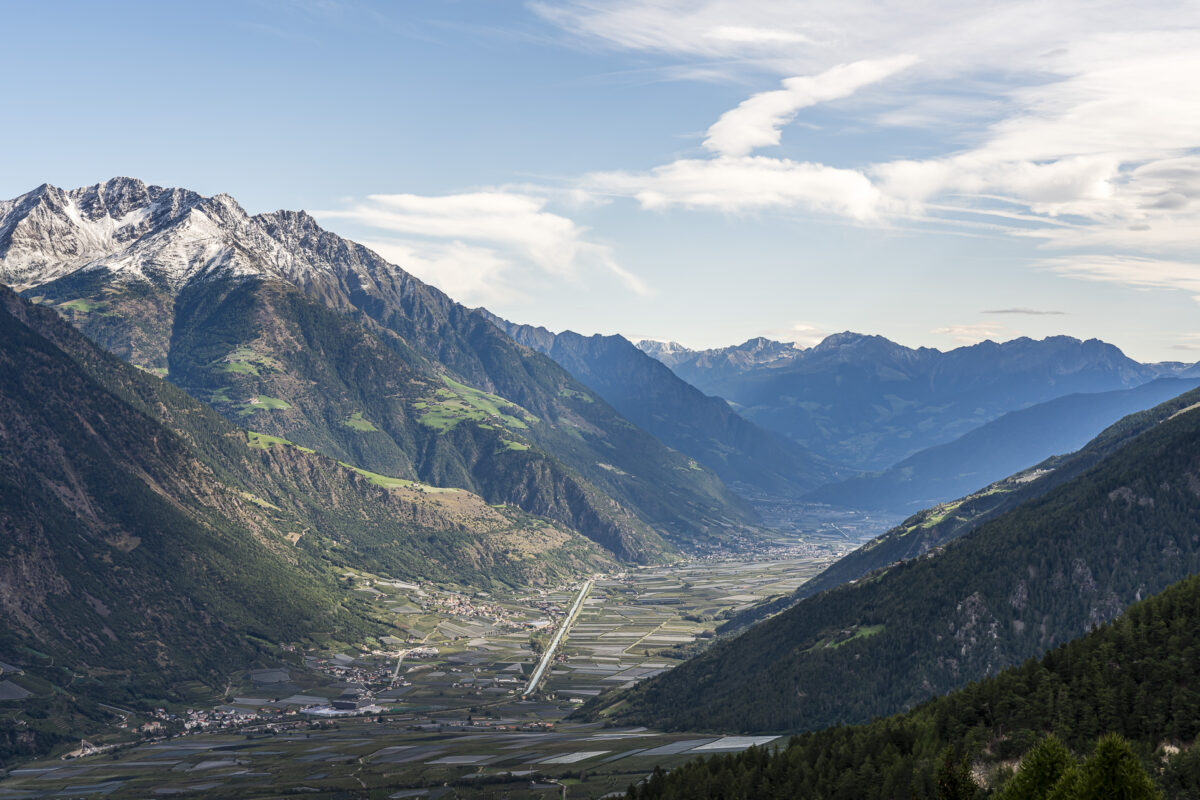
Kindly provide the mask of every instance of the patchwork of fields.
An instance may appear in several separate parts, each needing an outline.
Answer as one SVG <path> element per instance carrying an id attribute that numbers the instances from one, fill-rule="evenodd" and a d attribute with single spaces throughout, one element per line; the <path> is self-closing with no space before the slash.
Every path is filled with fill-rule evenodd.
<path id="1" fill-rule="evenodd" d="M 544 645 L 575 598 L 577 585 L 496 595 L 455 591 L 455 587 L 409 584 L 347 571 L 346 589 L 367 597 L 394 621 L 391 633 L 364 644 L 328 642 L 327 649 L 232 675 L 227 695 L 210 708 L 168 709 L 165 715 L 200 720 L 217 729 L 142 741 L 79 758 L 23 765 L 0 782 L 0 800 L 46 797 L 271 797 L 296 793 L 314 796 L 511 798 L 563 796 L 585 798 L 620 792 L 659 765 L 666 767 L 699 754 L 736 751 L 774 739 L 612 728 L 567 719 L 583 701 L 611 688 L 627 686 L 668 669 L 710 638 L 721 617 L 767 596 L 789 592 L 844 549 L 836 543 L 800 546 L 757 560 L 715 559 L 598 577 L 537 692 L 528 700 L 520 698 Z M 329 704 L 349 689 L 365 691 L 365 708 L 338 717 Z M 155 720 L 125 714 L 121 723 L 133 728 Z"/>

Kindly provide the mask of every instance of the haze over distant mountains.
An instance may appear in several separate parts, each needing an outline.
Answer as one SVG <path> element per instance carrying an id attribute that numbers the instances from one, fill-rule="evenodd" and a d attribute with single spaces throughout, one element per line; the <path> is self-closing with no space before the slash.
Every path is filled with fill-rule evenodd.
<path id="1" fill-rule="evenodd" d="M 951 442 L 922 450 L 881 472 L 863 475 L 818 488 L 804 495 L 810 500 L 845 507 L 910 513 L 964 495 L 1054 455 L 1073 453 L 1113 422 L 1129 414 L 1154 406 L 1200 385 L 1200 378 L 1159 378 L 1134 388 L 1104 392 L 1071 394 L 1001 415 Z"/>
<path id="2" fill-rule="evenodd" d="M 833 335 L 808 349 L 760 338 L 732 347 L 694 352 L 672 344 L 641 342 L 641 347 L 667 364 L 677 375 L 706 393 L 726 398 L 742 415 L 764 427 L 784 433 L 817 454 L 840 463 L 871 470 L 886 468 L 926 447 L 947 442 L 1005 413 L 1073 393 L 1103 392 L 1131 388 L 1159 377 L 1184 375 L 1191 366 L 1183 363 L 1140 364 L 1106 342 L 1058 336 L 1036 341 L 1024 337 L 1001 343 L 989 341 L 944 352 L 930 348 L 911 349 L 877 336 L 846 332 Z"/>
<path id="3" fill-rule="evenodd" d="M 570 331 L 555 334 L 543 328 L 514 324 L 492 316 L 493 320 L 518 342 L 549 356 L 612 404 L 623 415 L 674 448 L 693 457 L 716 472 L 726 483 L 766 495 L 796 495 L 848 472 L 818 458 L 788 438 L 743 419 L 721 398 L 708 396 L 675 375 L 671 370 L 619 335 L 586 337 Z"/>
<path id="4" fill-rule="evenodd" d="M 1082 341 L 1066 336 L 982 343 L 949 351 L 907 348 L 883 338 L 847 332 L 830 336 L 811 349 L 760 338 L 732 347 L 696 352 L 674 343 L 643 341 L 638 345 L 701 390 L 727 398 L 740 414 L 807 447 L 817 456 L 866 471 L 863 475 L 825 485 L 804 496 L 813 502 L 907 514 L 926 506 L 955 498 L 1055 454 L 1072 452 L 1123 415 L 1154 405 L 1197 384 L 1200 367 L 1183 363 L 1141 364 L 1125 356 L 1117 347 L 1097 340 Z"/>
<path id="5" fill-rule="evenodd" d="M 620 694 L 603 696 L 589 706 L 591 713 L 624 723 L 646 722 L 683 728 L 759 731 L 808 730 L 890 714 L 1022 662 L 1118 616 L 1124 608 L 1195 572 L 1200 565 L 1200 538 L 1195 521 L 1200 505 L 1200 389 L 1115 424 L 1058 476 L 1055 469 L 1036 476 L 1018 503 L 972 528 L 953 531 L 955 538 L 918 557 L 893 551 L 904 560 L 803 599 L 784 612 L 714 646 L 682 666 Z M 935 524 L 955 511 L 952 507 L 868 544 L 858 554 L 910 538 L 915 529 Z"/>

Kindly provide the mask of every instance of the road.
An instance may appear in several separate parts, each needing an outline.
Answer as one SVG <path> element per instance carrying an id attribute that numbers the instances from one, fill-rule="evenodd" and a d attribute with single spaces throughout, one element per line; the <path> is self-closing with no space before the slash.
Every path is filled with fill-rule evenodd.
<path id="1" fill-rule="evenodd" d="M 523 697 L 528 697 L 535 692 L 551 662 L 555 653 L 563 638 L 574 622 L 582 606 L 583 602 L 593 585 L 593 579 L 588 579 L 584 583 L 572 606 L 559 629 L 544 653 L 540 662 L 523 693 Z"/>

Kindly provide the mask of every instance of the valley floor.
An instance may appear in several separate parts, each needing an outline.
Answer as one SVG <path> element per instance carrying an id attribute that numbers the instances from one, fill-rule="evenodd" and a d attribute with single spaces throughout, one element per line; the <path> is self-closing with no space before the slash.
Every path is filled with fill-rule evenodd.
<path id="1" fill-rule="evenodd" d="M 448 586 L 414 585 L 350 571 L 344 575 L 347 590 L 365 595 L 394 622 L 383 649 L 330 641 L 324 651 L 295 655 L 291 662 L 234 674 L 220 704 L 139 716 L 114 709 L 114 733 L 90 742 L 94 749 L 67 759 L 21 765 L 0 782 L 0 800 L 42 797 L 269 797 L 294 793 L 375 797 L 562 797 L 589 798 L 619 792 L 654 769 L 706 753 L 738 751 L 776 738 L 659 732 L 576 723 L 565 718 L 583 702 L 611 687 L 627 686 L 671 668 L 703 644 L 722 617 L 768 596 L 789 592 L 857 543 L 835 538 L 782 539 L 754 553 L 597 576 L 536 693 L 522 698 L 539 656 L 577 597 L 578 585 L 503 594 L 467 593 Z M 360 710 L 339 712 L 330 706 L 349 687 L 365 687 Z"/>

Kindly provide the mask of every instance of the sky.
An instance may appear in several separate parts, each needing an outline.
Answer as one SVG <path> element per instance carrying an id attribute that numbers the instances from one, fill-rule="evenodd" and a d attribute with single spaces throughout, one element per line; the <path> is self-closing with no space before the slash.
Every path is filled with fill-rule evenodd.
<path id="1" fill-rule="evenodd" d="M 14 197 L 44 182 L 72 189 L 120 175 L 236 198 L 248 212 L 305 208 L 329 229 L 363 243 L 469 306 L 482 305 L 511 320 L 561 330 L 674 340 L 695 348 L 720 347 L 760 336 L 810 345 L 842 329 L 883 335 L 907 345 L 946 349 L 983 340 L 1062 334 L 1111 341 L 1139 360 L 1197 361 L 1200 351 L 1200 5 L 1194 2 L 922 2 L 723 0 L 403 1 L 317 0 L 163 3 L 0 0 L 0 64 L 7 78 L 0 113 L 0 197 Z"/>

